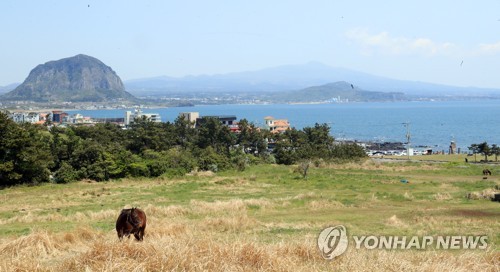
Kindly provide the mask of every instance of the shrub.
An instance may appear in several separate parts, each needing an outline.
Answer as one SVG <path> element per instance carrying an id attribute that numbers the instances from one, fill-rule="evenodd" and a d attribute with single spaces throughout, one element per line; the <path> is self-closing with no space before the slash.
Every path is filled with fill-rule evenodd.
<path id="1" fill-rule="evenodd" d="M 189 172 L 186 172 L 186 169 L 182 168 L 169 168 L 162 176 L 169 178 L 180 177 L 184 176 L 184 175 Z"/>
<path id="2" fill-rule="evenodd" d="M 78 180 L 78 172 L 69 164 L 67 162 L 63 162 L 60 168 L 55 172 L 54 177 L 56 183 L 66 183 L 73 182 L 77 180 Z"/>
<path id="3" fill-rule="evenodd" d="M 160 176 L 169 170 L 168 162 L 164 161 L 166 160 L 158 159 L 160 160 L 152 161 L 148 162 L 147 165 L 149 172 L 152 177 L 156 177 Z"/>
<path id="4" fill-rule="evenodd" d="M 150 172 L 148 167 L 146 163 L 142 162 L 133 162 L 135 163 L 131 163 L 128 167 L 128 171 L 127 172 L 133 177 L 148 177 L 150 176 Z"/>
<path id="5" fill-rule="evenodd" d="M 309 161 L 301 161 L 294 170 L 294 172 L 298 173 L 303 177 L 301 178 L 307 179 L 308 172 L 311 165 L 311 162 Z"/>
<path id="6" fill-rule="evenodd" d="M 205 171 L 209 170 L 215 172 L 222 170 L 227 169 L 229 165 L 228 159 L 223 155 L 216 153 L 214 149 L 211 147 L 209 147 L 202 150 L 201 151 L 198 158 L 198 166 L 200 170 L 204 170 Z"/>
<path id="7" fill-rule="evenodd" d="M 196 160 L 192 153 L 192 152 L 189 151 L 181 148 L 173 148 L 169 150 L 168 150 L 164 156 L 164 158 L 167 162 L 169 168 L 180 168 L 184 169 L 185 173 L 191 172 L 196 166 Z"/>
<path id="8" fill-rule="evenodd" d="M 240 149 L 235 150 L 231 151 L 231 162 L 234 168 L 238 170 L 239 171 L 244 171 L 250 161 L 248 156 Z"/>

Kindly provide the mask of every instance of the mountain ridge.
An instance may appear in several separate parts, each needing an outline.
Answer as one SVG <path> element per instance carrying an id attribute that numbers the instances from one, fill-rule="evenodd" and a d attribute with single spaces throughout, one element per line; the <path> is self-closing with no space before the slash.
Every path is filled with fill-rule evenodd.
<path id="1" fill-rule="evenodd" d="M 408 99 L 403 93 L 395 92 L 380 92 L 364 90 L 346 81 L 335 82 L 317 86 L 313 86 L 299 90 L 279 92 L 275 93 L 269 97 L 270 100 L 275 102 L 296 103 L 334 103 L 357 102 L 368 102 L 407 101 Z"/>
<path id="2" fill-rule="evenodd" d="M 176 77 L 162 76 L 147 78 L 128 80 L 124 82 L 127 90 L 136 95 L 161 95 L 162 93 L 177 92 L 268 92 L 290 91 L 341 81 L 347 81 L 365 90 L 380 92 L 400 92 L 412 96 L 491 96 L 500 97 L 500 89 L 472 87 L 462 87 L 416 81 L 393 79 L 345 68 L 333 67 L 317 62 L 310 62 L 305 64 L 277 66 L 253 71 L 237 72 L 222 74 Z"/>
<path id="3" fill-rule="evenodd" d="M 0 86 L 0 95 L 11 91 L 15 89 L 15 88 L 21 84 L 22 83 L 13 83 L 9 84 L 5 86 Z"/>

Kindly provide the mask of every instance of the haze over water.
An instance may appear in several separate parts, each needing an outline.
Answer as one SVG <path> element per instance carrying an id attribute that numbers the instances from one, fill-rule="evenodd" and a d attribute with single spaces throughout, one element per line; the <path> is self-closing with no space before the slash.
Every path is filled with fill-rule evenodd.
<path id="1" fill-rule="evenodd" d="M 454 140 L 463 153 L 471 143 L 480 143 L 485 141 L 491 144 L 500 144 L 500 100 L 483 100 L 479 101 L 416 102 L 375 103 L 317 104 L 298 104 L 294 105 L 286 104 L 258 105 L 223 105 L 146 109 L 142 111 L 147 112 L 153 112 L 161 114 L 163 122 L 174 121 L 180 112 L 198 111 L 201 115 L 235 115 L 239 119 L 245 118 L 249 121 L 261 126 L 265 116 L 272 116 L 279 119 L 288 119 L 292 126 L 298 129 L 318 123 L 327 123 L 331 128 L 331 134 L 337 139 L 346 139 L 363 141 L 386 142 L 406 142 L 406 128 L 402 123 L 410 123 L 411 142 L 413 146 L 430 146 L 436 151 L 448 150 L 450 141 Z M 126 110 L 80 110 L 67 113 L 81 113 L 86 116 L 97 117 L 123 117 Z"/>

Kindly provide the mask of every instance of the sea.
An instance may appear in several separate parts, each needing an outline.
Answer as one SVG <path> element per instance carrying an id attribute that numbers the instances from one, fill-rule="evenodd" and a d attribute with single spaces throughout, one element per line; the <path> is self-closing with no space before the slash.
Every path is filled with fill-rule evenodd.
<path id="1" fill-rule="evenodd" d="M 500 144 L 500 100 L 475 100 L 471 101 L 430 101 L 408 102 L 382 102 L 319 104 L 249 104 L 199 105 L 191 107 L 149 108 L 142 108 L 143 113 L 160 113 L 163 122 L 173 122 L 181 112 L 199 112 L 200 116 L 227 115 L 235 115 L 239 120 L 244 118 L 258 126 L 263 126 L 265 116 L 271 116 L 277 119 L 287 119 L 293 127 L 298 129 L 325 123 L 331 127 L 331 135 L 338 140 L 353 140 L 378 143 L 389 142 L 399 142 L 406 143 L 409 134 L 411 146 L 417 149 L 431 148 L 436 151 L 448 151 L 451 142 L 454 141 L 461 152 L 467 152 L 470 145 L 476 143 Z M 125 116 L 125 111 L 134 109 L 113 109 L 111 110 L 76 110 L 66 111 L 70 114 L 78 113 L 95 118 L 112 117 L 118 118 Z"/>

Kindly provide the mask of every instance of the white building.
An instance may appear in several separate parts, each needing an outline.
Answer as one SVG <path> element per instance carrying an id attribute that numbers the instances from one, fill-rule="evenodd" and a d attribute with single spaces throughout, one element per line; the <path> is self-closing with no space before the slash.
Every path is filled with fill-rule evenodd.
<path id="1" fill-rule="evenodd" d="M 14 112 L 10 114 L 10 117 L 14 122 L 19 123 L 25 123 L 23 122 L 32 123 L 36 123 L 40 121 L 40 114 L 35 112 Z"/>
<path id="2" fill-rule="evenodd" d="M 192 124 L 192 127 L 195 127 L 196 123 L 196 121 L 200 116 L 199 117 L 199 112 L 183 112 L 178 115 L 183 118 L 187 121 Z"/>
<path id="3" fill-rule="evenodd" d="M 161 118 L 160 114 L 156 113 L 143 113 L 139 106 L 134 109 L 134 112 L 130 111 L 126 111 L 125 115 L 125 119 L 124 122 L 126 126 L 130 125 L 135 119 L 140 119 L 144 117 L 148 120 L 152 122 L 161 122 Z"/>

